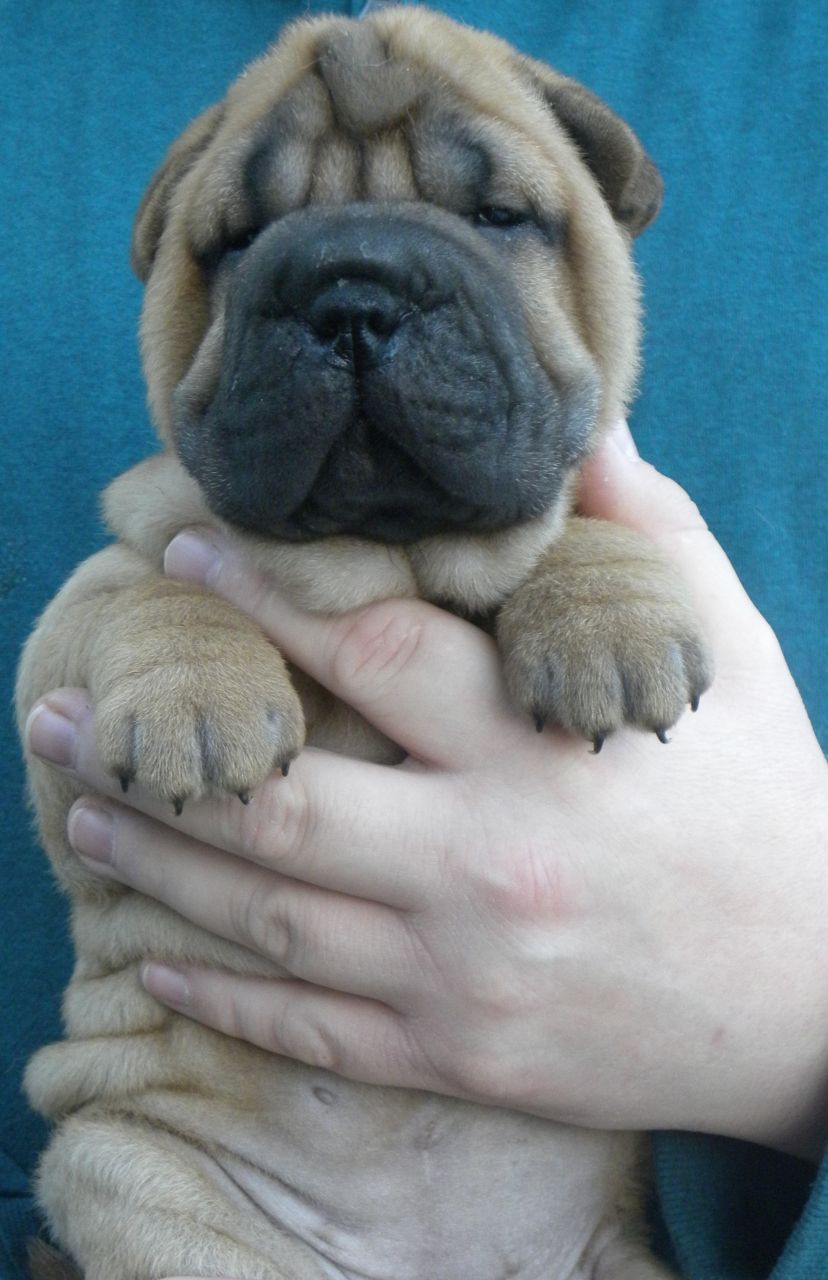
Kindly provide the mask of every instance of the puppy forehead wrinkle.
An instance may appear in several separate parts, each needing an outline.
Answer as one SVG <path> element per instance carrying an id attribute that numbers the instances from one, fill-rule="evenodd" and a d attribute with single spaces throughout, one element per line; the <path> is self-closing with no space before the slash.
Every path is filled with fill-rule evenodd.
<path id="1" fill-rule="evenodd" d="M 481 138 L 474 136 L 456 114 L 447 113 L 430 113 L 412 127 L 412 158 L 417 184 L 427 197 L 456 210 L 468 211 L 480 204 L 489 187 L 493 170 L 493 163 L 487 147 Z"/>
<path id="2" fill-rule="evenodd" d="M 312 71 L 303 75 L 287 92 L 274 103 L 265 120 L 266 127 L 273 139 L 292 137 L 311 141 L 334 123 L 331 100 L 323 85 Z"/>
<path id="3" fill-rule="evenodd" d="M 525 66 L 525 59 L 499 37 L 463 26 L 434 11 L 418 9 L 418 22 L 410 23 L 408 7 L 400 5 L 379 9 L 367 19 L 379 30 L 391 54 L 421 71 L 430 81 L 457 95 L 463 107 L 475 120 L 510 130 L 518 137 L 533 142 L 543 168 L 556 158 L 562 143 L 567 150 L 573 145 L 566 131 L 549 110 Z"/>
<path id="4" fill-rule="evenodd" d="M 356 199 L 359 194 L 360 182 L 361 156 L 359 146 L 343 136 L 332 135 L 321 140 L 314 159 L 311 190 L 311 201 L 326 204 L 337 204 Z"/>
<path id="5" fill-rule="evenodd" d="M 225 208 L 224 230 L 242 231 L 315 200 L 425 198 L 463 213 L 483 202 L 508 204 L 521 194 L 537 210 L 560 208 L 559 191 L 551 191 L 548 149 L 519 126 L 537 123 L 529 119 L 509 122 L 500 111 L 498 85 L 509 102 L 521 78 L 513 57 L 500 57 L 489 71 L 495 81 L 486 88 L 488 110 L 480 112 L 480 73 L 468 75 L 464 35 L 451 32 L 460 63 L 442 66 L 422 62 L 418 48 L 378 22 L 391 16 L 390 8 L 360 22 L 319 19 L 308 24 L 302 40 L 290 39 L 259 62 L 254 72 L 262 87 L 258 122 L 248 116 L 246 164 L 236 167 L 237 188 L 212 206 Z M 355 161 L 344 147 L 327 145 L 334 132 L 362 145 Z M 521 84 L 523 108 L 538 109 L 531 87 Z M 220 238 L 223 227 L 216 225 L 195 238 L 200 242 Z M 410 153 L 406 158 L 399 142 L 388 143 L 388 135 L 400 133 Z M 266 93 L 266 74 L 269 60 L 273 65 L 270 93 Z M 441 128 L 433 129 L 434 116 L 446 116 Z M 433 122 L 425 132 L 421 121 Z M 316 174 L 321 155 L 322 174 Z"/>
<path id="6" fill-rule="evenodd" d="M 227 235 L 246 229 L 256 217 L 256 195 L 242 179 L 249 142 L 244 137 L 223 142 L 217 149 L 210 151 L 195 169 L 191 178 L 193 189 L 186 204 L 186 222 L 190 243 L 198 250 L 206 249 Z"/>
<path id="7" fill-rule="evenodd" d="M 393 127 L 410 111 L 424 88 L 424 76 L 405 61 L 392 57 L 383 39 L 371 23 L 362 22 L 335 29 L 319 41 L 315 72 L 327 89 L 339 125 L 357 136 L 372 134 Z"/>
<path id="8" fill-rule="evenodd" d="M 311 188 L 315 148 L 300 139 L 288 138 L 275 145 L 262 147 L 251 153 L 246 168 L 244 180 L 246 187 L 255 193 L 261 215 L 258 221 L 261 226 L 271 217 L 286 213 L 300 207 L 306 202 Z"/>
<path id="9" fill-rule="evenodd" d="M 305 200 L 310 189 L 313 157 L 319 138 L 330 129 L 333 119 L 329 96 L 314 75 L 306 75 L 288 91 L 256 126 L 240 180 L 241 185 L 251 202 L 258 202 L 260 210 L 259 222 L 299 207 Z"/>
<path id="10" fill-rule="evenodd" d="M 416 199 L 417 188 L 412 168 L 408 144 L 401 130 L 396 130 L 390 133 L 381 134 L 365 149 L 363 159 L 363 197 L 372 201 Z"/>

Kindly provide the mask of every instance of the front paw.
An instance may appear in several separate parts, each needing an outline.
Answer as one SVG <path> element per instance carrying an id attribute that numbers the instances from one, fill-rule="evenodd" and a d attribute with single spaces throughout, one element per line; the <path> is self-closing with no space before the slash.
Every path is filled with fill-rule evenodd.
<path id="1" fill-rule="evenodd" d="M 96 728 L 98 749 L 104 768 L 120 779 L 123 791 L 133 782 L 172 805 L 179 814 L 185 800 L 223 793 L 237 794 L 244 801 L 276 766 L 286 772 L 289 762 L 300 752 L 305 738 L 302 710 L 280 654 L 261 636 L 252 631 L 217 631 L 197 633 L 188 638 L 186 654 L 157 652 L 123 651 L 110 664 L 120 669 L 105 682 L 96 700 Z"/>
<path id="2" fill-rule="evenodd" d="M 712 661 L 704 635 L 674 571 L 656 552 L 630 557 L 624 536 L 619 540 L 625 555 L 608 555 L 598 564 L 554 563 L 541 569 L 509 599 L 498 618 L 497 635 L 504 661 L 507 684 L 515 703 L 533 718 L 538 729 L 551 722 L 591 740 L 597 753 L 608 735 L 626 723 L 652 731 L 667 742 L 667 732 L 688 705 L 695 710 L 712 677 Z"/>

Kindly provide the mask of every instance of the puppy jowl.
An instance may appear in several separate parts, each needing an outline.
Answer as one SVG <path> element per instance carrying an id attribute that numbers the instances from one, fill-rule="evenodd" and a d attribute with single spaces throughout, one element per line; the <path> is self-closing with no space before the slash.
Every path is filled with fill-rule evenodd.
<path id="1" fill-rule="evenodd" d="M 659 209 L 657 169 L 629 128 L 586 90 L 497 40 L 419 8 L 399 8 L 351 19 L 299 21 L 175 142 L 149 188 L 136 218 L 132 261 L 146 288 L 140 343 L 161 452 L 113 482 L 105 500 L 114 543 L 80 567 L 40 620 L 22 660 L 17 694 L 21 725 L 37 700 L 58 685 L 89 689 L 103 769 L 179 811 L 206 798 L 241 797 L 274 784 L 307 742 L 390 765 L 401 758 L 396 745 L 288 665 L 252 620 L 199 586 L 166 580 L 160 565 L 169 538 L 195 524 L 231 534 L 299 606 L 333 614 L 389 596 L 419 597 L 483 620 L 497 636 L 510 692 L 527 721 L 560 725 L 598 747 L 624 724 L 661 735 L 708 686 L 710 659 L 682 585 L 654 548 L 628 531 L 574 514 L 576 470 L 608 425 L 625 411 L 638 371 L 638 288 L 629 245 Z M 30 1100 L 55 1126 L 40 1172 L 39 1195 L 53 1239 L 88 1280 L 203 1274 L 251 1280 L 371 1276 L 399 1280 L 570 1280 L 591 1274 L 650 1277 L 666 1275 L 637 1239 L 639 1142 L 628 1135 L 587 1133 L 510 1111 L 415 1092 L 374 1088 L 258 1050 L 160 1007 L 141 987 L 138 967 L 149 957 L 271 977 L 279 968 L 88 871 L 66 841 L 66 816 L 81 787 L 32 757 L 28 767 L 43 843 L 72 902 L 78 965 L 64 1004 L 68 1039 L 39 1052 L 26 1075 Z"/>

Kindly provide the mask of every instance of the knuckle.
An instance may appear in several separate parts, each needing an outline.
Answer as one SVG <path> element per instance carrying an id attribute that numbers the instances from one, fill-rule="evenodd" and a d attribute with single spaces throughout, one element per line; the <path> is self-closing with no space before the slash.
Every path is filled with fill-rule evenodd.
<path id="1" fill-rule="evenodd" d="M 503 1027 L 510 1022 L 514 1023 L 535 1012 L 535 1002 L 515 966 L 506 963 L 491 965 L 485 974 L 478 974 L 467 984 L 466 1003 L 483 1025 Z"/>
<path id="2" fill-rule="evenodd" d="M 755 632 L 752 642 L 754 655 L 764 666 L 777 666 L 780 662 L 785 665 L 785 659 L 778 636 L 769 622 L 758 610 L 754 609 L 754 615 L 753 619 Z"/>
<path id="3" fill-rule="evenodd" d="M 341 1043 L 329 1027 L 309 1018 L 303 1008 L 289 996 L 283 1006 L 274 1016 L 266 1040 L 267 1046 L 274 1052 L 288 1054 L 309 1065 L 338 1074 L 345 1074 L 346 1065 Z"/>
<path id="4" fill-rule="evenodd" d="M 210 589 L 213 593 L 238 606 L 247 616 L 260 620 L 267 617 L 272 599 L 272 587 L 266 576 L 237 554 L 231 552 L 221 558 L 210 582 Z"/>
<path id="5" fill-rule="evenodd" d="M 220 1017 L 213 1017 L 213 1023 L 234 1039 L 255 1043 L 257 1039 L 254 1022 L 246 1005 L 231 988 L 222 1002 L 219 1010 L 213 1010 L 214 1015 L 220 1012 Z M 203 992 L 201 992 L 198 1007 L 201 1015 L 209 1017 L 211 1008 Z"/>
<path id="6" fill-rule="evenodd" d="M 292 932 L 278 887 L 264 882 L 262 878 L 256 878 L 237 898 L 231 909 L 231 925 L 233 936 L 257 953 L 272 960 L 290 972 L 293 949 Z"/>
<path id="7" fill-rule="evenodd" d="M 671 494 L 675 503 L 676 523 L 679 528 L 695 532 L 702 532 L 708 535 L 712 540 L 713 536 L 695 500 L 682 488 L 675 483 Z"/>
<path id="8" fill-rule="evenodd" d="M 708 527 L 697 505 L 690 495 L 674 480 L 661 474 L 649 463 L 644 463 L 642 474 L 647 477 L 653 499 L 663 506 L 663 515 L 668 518 L 670 530 L 677 534 L 706 532 Z"/>
<path id="9" fill-rule="evenodd" d="M 339 1074 L 344 1074 L 346 1070 L 346 1064 L 342 1046 L 339 1040 L 329 1029 L 316 1025 L 311 1025 L 306 1029 L 307 1043 L 307 1049 L 310 1056 L 310 1061 L 317 1067 Z"/>
<path id="10" fill-rule="evenodd" d="M 262 865 L 276 867 L 293 861 L 307 845 L 312 820 L 310 798 L 300 779 L 293 777 L 286 779 L 279 777 L 268 781 L 254 793 L 248 806 L 229 800 L 227 809 L 231 820 L 238 827 L 231 837 L 233 845 L 242 856 Z"/>
<path id="11" fill-rule="evenodd" d="M 346 694 L 383 693 L 407 667 L 419 649 L 424 627 L 423 612 L 411 602 L 394 601 L 374 604 L 342 620 L 334 629 L 328 661 L 335 687 Z"/>
<path id="12" fill-rule="evenodd" d="M 484 905 L 498 919 L 507 923 L 554 924 L 567 918 L 573 908 L 574 888 L 571 877 L 561 858 L 544 848 L 532 844 L 516 849 L 509 849 L 489 859 L 477 876 L 478 894 Z"/>

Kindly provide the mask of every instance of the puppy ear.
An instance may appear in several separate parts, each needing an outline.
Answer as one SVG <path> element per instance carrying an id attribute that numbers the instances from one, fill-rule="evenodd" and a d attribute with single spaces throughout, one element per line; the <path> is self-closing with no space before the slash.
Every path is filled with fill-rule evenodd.
<path id="1" fill-rule="evenodd" d="M 560 75 L 540 63 L 531 62 L 531 69 L 545 99 L 580 150 L 585 161 L 594 175 L 616 220 L 633 235 L 637 235 L 654 220 L 660 208 L 663 194 L 663 182 L 656 167 L 629 126 L 599 98 L 577 82 Z"/>
<path id="2" fill-rule="evenodd" d="M 133 269 L 142 282 L 147 282 L 165 223 L 170 202 L 175 188 L 216 135 L 224 114 L 224 104 L 220 102 L 212 106 L 196 118 L 169 149 L 161 165 L 154 175 L 140 203 L 133 226 L 131 258 Z"/>

